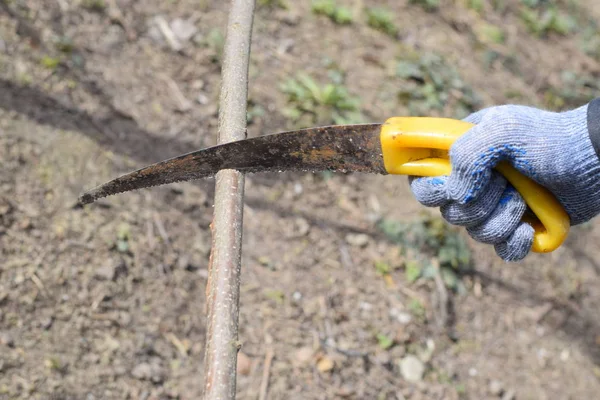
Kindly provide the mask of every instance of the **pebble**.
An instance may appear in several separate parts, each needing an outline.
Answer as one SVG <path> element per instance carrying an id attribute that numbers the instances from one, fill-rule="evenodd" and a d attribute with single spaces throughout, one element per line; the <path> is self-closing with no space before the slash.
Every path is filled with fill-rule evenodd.
<path id="1" fill-rule="evenodd" d="M 204 105 L 208 104 L 209 103 L 209 99 L 207 95 L 203 93 L 199 93 L 196 98 L 196 100 L 199 104 Z"/>
<path id="2" fill-rule="evenodd" d="M 335 366 L 335 364 L 333 360 L 325 356 L 318 361 L 317 365 L 317 369 L 322 373 L 332 371 Z"/>
<path id="3" fill-rule="evenodd" d="M 141 363 L 134 367 L 131 373 L 133 377 L 140 380 L 144 380 L 151 381 L 155 383 L 159 383 L 163 382 L 165 377 L 164 372 L 161 366 L 157 364 Z"/>
<path id="4" fill-rule="evenodd" d="M 503 395 L 502 400 L 513 400 L 516 398 L 516 394 L 514 390 L 509 390 Z"/>
<path id="5" fill-rule="evenodd" d="M 102 266 L 96 269 L 95 274 L 94 272 L 94 277 L 99 280 L 113 280 L 115 276 L 116 270 L 116 268 L 112 260 L 110 260 Z"/>
<path id="6" fill-rule="evenodd" d="M 0 333 L 0 344 L 10 347 L 13 347 L 14 345 L 14 340 L 12 336 L 8 333 L 6 332 L 2 332 L 4 333 Z"/>
<path id="7" fill-rule="evenodd" d="M 358 247 L 364 247 L 369 243 L 370 239 L 369 235 L 363 234 L 348 234 L 345 239 L 347 243 L 353 246 Z"/>
<path id="8" fill-rule="evenodd" d="M 198 30 L 193 23 L 186 20 L 180 18 L 176 18 L 170 23 L 170 27 L 173 32 L 178 39 L 182 41 L 188 41 L 196 34 Z"/>
<path id="9" fill-rule="evenodd" d="M 314 355 L 314 351 L 313 348 L 307 346 L 301 348 L 296 351 L 295 355 L 295 359 L 301 364 L 308 364 L 312 360 Z"/>
<path id="10" fill-rule="evenodd" d="M 408 355 L 402 359 L 399 364 L 401 374 L 404 378 L 406 380 L 410 382 L 418 382 L 422 380 L 425 370 L 425 366 L 418 358 L 413 355 Z"/>
<path id="11" fill-rule="evenodd" d="M 501 382 L 497 380 L 492 380 L 489 385 L 489 393 L 495 396 L 501 396 L 504 392 L 503 386 L 502 382 Z"/>

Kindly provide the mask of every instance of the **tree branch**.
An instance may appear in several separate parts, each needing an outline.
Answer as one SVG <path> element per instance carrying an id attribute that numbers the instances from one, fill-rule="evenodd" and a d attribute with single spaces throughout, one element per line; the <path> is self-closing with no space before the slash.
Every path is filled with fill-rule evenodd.
<path id="1" fill-rule="evenodd" d="M 238 338 L 239 297 L 244 185 L 244 175 L 231 169 L 218 172 L 216 178 L 214 219 L 211 225 L 212 233 L 212 246 L 207 287 L 208 320 L 205 359 L 205 399 L 234 399 L 236 392 L 236 375 L 237 353 L 239 349 Z M 246 112 L 248 85 L 248 74 L 251 36 L 255 4 L 255 0 L 232 0 L 223 57 L 218 137 L 218 142 L 223 143 L 246 138 Z"/>

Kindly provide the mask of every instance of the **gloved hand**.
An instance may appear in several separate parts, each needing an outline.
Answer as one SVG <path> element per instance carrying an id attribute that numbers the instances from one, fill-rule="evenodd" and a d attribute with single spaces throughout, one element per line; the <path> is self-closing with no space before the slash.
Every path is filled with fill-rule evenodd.
<path id="1" fill-rule="evenodd" d="M 508 105 L 488 108 L 471 115 L 465 120 L 477 125 L 457 140 L 449 151 L 453 171 L 450 176 L 427 178 L 410 177 L 411 188 L 417 200 L 426 206 L 441 207 L 442 216 L 452 224 L 465 226 L 471 237 L 480 242 L 493 244 L 498 255 L 506 261 L 517 261 L 523 259 L 532 248 L 534 229 L 520 220 L 527 208 L 520 194 L 498 173 L 491 170 L 499 161 L 507 160 L 519 171 L 550 190 L 563 206 L 570 217 L 572 225 L 583 223 L 600 213 L 600 161 L 592 142 L 588 128 L 588 105 L 567 112 L 557 113 L 524 106 Z M 600 131 L 600 111 L 589 116 L 591 127 Z M 594 109 L 600 110 L 597 102 Z"/>

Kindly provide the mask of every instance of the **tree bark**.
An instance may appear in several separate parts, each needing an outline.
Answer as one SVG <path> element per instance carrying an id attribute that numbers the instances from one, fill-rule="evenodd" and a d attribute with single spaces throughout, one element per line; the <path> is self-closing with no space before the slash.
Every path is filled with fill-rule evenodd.
<path id="1" fill-rule="evenodd" d="M 208 318 L 205 357 L 205 381 L 204 398 L 208 400 L 225 399 L 234 399 L 236 394 L 236 376 L 237 354 L 239 349 L 238 334 L 239 296 L 241 261 L 244 175 L 234 170 L 223 170 L 217 174 L 216 179 L 214 220 L 211 225 L 212 235 L 212 247 L 209 265 L 209 275 L 206 292 L 207 296 Z M 223 57 L 218 136 L 218 144 L 246 138 L 248 77 L 251 37 L 255 4 L 255 0 L 232 0 L 231 5 Z"/>

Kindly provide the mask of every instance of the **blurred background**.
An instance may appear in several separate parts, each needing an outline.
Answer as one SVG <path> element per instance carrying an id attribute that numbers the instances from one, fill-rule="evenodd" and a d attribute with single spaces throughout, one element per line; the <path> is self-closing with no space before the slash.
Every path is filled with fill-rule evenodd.
<path id="1" fill-rule="evenodd" d="M 0 0 L 0 399 L 194 399 L 202 394 L 205 329 L 205 296 L 214 182 L 210 180 L 165 186 L 112 197 L 82 208 L 75 203 L 80 192 L 135 168 L 215 143 L 221 58 L 229 1 L 92 0 Z M 256 399 L 264 383 L 271 399 L 592 399 L 600 390 L 600 231 L 596 222 L 574 229 L 565 245 L 552 254 L 530 256 L 520 264 L 507 264 L 496 258 L 492 248 L 475 243 L 466 234 L 443 223 L 437 210 L 423 208 L 411 197 L 405 177 L 319 173 L 249 174 L 246 185 L 238 373 L 238 399 Z M 600 95 L 600 8 L 595 0 L 258 0 L 250 65 L 249 136 L 329 123 L 382 122 L 390 116 L 421 115 L 462 118 L 478 108 L 516 102 L 556 110 L 572 109 Z"/>

